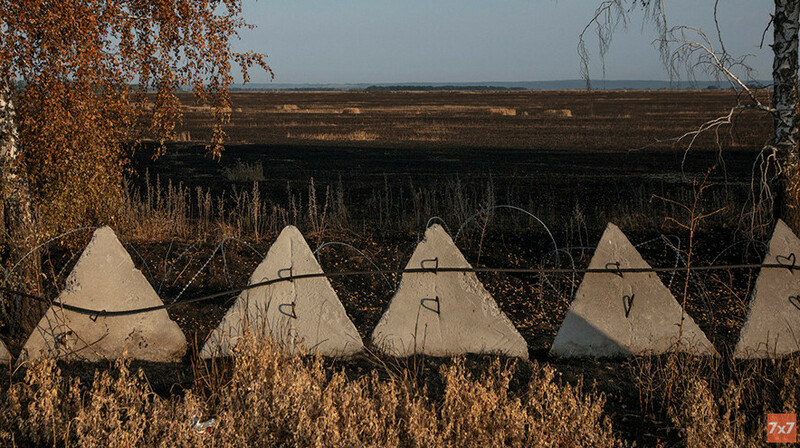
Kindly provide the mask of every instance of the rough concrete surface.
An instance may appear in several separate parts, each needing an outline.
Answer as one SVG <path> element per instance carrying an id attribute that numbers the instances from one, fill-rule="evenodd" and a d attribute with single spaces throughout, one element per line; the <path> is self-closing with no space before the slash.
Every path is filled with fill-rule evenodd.
<path id="1" fill-rule="evenodd" d="M 784 222 L 778 220 L 763 264 L 784 264 L 788 266 L 795 264 L 799 269 L 763 268 L 760 272 L 755 285 L 746 320 L 734 353 L 734 358 L 766 358 L 787 355 L 800 350 L 800 240 Z"/>
<path id="2" fill-rule="evenodd" d="M 165 362 L 179 360 L 186 352 L 186 339 L 177 324 L 171 320 L 165 309 L 127 316 L 109 317 L 97 317 L 95 322 L 89 316 L 52 306 L 46 313 L 23 347 L 19 360 L 32 359 L 48 354 L 59 359 L 93 361 L 120 358 L 126 349 L 127 356 L 134 359 Z M 117 311 L 162 305 L 163 303 L 145 277 L 134 265 L 131 258 L 110 227 L 104 227 L 97 230 L 67 279 L 65 288 L 56 300 L 71 305 L 96 310 Z"/>
<path id="3" fill-rule="evenodd" d="M 0 342 L 0 364 L 10 364 L 12 360 L 12 359 L 11 355 L 6 346 L 1 340 Z"/>
<path id="4" fill-rule="evenodd" d="M 350 356 L 362 350 L 364 345 L 355 327 L 326 277 L 316 277 L 282 282 L 243 291 L 217 328 L 213 331 L 201 352 L 203 359 L 218 356 L 231 356 L 233 348 L 248 328 L 257 337 L 269 337 L 291 352 L 295 352 L 301 344 L 305 349 L 327 356 Z M 251 276 L 249 284 L 258 283 L 282 277 L 323 272 L 316 259 L 299 230 L 293 226 L 287 226 L 278 237 L 262 262 Z"/>
<path id="5" fill-rule="evenodd" d="M 658 354 L 677 350 L 698 355 L 717 355 L 716 350 L 690 316 L 682 312 L 681 306 L 654 272 L 640 273 L 586 273 L 551 349 L 551 354 L 564 357 L 624 357 L 633 355 Z M 617 262 L 620 268 L 650 268 L 618 227 L 609 222 L 588 268 L 594 269 L 613 268 Z M 683 319 L 682 336 L 678 345 L 680 324 Z"/>
<path id="6" fill-rule="evenodd" d="M 444 356 L 468 353 L 498 353 L 528 359 L 528 348 L 526 342 L 473 273 L 444 272 L 432 273 L 405 273 L 397 290 L 372 335 L 372 341 L 380 349 L 390 355 L 402 357 L 417 353 L 438 356 Z M 416 248 L 405 269 L 434 267 L 436 257 L 440 267 L 471 267 L 442 226 L 435 224 L 427 229 L 424 239 Z"/>

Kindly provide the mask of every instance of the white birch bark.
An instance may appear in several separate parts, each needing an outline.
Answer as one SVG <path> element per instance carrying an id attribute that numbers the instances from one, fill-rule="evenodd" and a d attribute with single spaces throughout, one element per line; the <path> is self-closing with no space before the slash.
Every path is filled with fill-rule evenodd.
<path id="1" fill-rule="evenodd" d="M 29 239 L 33 220 L 32 217 L 30 192 L 22 171 L 21 153 L 18 144 L 18 135 L 15 118 L 15 112 L 10 88 L 6 87 L 0 91 L 0 181 L 2 185 L 2 198 L 4 203 L 0 209 L 2 216 L 0 223 L 4 231 L 4 238 L 11 238 L 10 245 L 20 248 L 28 246 L 28 241 L 21 241 Z"/>
<path id="2" fill-rule="evenodd" d="M 798 150 L 798 120 L 797 116 L 798 100 L 798 28 L 800 28 L 800 3 L 796 0 L 775 0 L 775 13 L 773 21 L 774 40 L 773 47 L 774 56 L 773 69 L 774 90 L 773 94 L 774 122 L 774 137 L 773 144 L 777 151 L 777 156 L 781 171 L 779 182 L 777 200 L 777 212 L 796 232 L 800 230 L 800 154 Z"/>

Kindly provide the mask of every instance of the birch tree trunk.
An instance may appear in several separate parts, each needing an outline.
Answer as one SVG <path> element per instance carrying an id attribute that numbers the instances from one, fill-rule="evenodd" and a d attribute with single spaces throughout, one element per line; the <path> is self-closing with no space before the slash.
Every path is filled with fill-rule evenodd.
<path id="1" fill-rule="evenodd" d="M 18 136 L 11 87 L 6 84 L 4 88 L 0 87 L 0 240 L 7 251 L 6 255 L 12 264 L 17 262 L 31 250 L 36 242 L 30 190 L 23 170 L 22 155 L 18 143 Z M 34 327 L 45 310 L 46 304 L 25 300 L 21 301 L 13 295 L 3 294 L 0 298 L 3 302 L 0 307 L 4 314 L 12 310 L 10 315 L 3 316 L 6 321 L 13 321 L 12 332 L 26 332 Z M 37 273 L 41 271 L 41 258 L 37 252 L 26 258 L 15 273 L 12 288 L 22 288 L 41 294 L 41 285 Z"/>
<path id="2" fill-rule="evenodd" d="M 776 201 L 776 212 L 795 232 L 800 233 L 800 153 L 798 147 L 798 28 L 800 28 L 800 3 L 796 0 L 775 0 L 775 13 L 773 21 L 774 37 L 773 50 L 774 54 L 773 73 L 774 91 L 773 95 L 774 119 L 774 137 L 773 144 L 777 150 L 777 157 L 781 170 Z"/>
<path id="3" fill-rule="evenodd" d="M 3 202 L 0 208 L 0 229 L 2 233 L 1 239 L 17 251 L 24 250 L 31 245 L 33 221 L 30 193 L 27 182 L 22 172 L 21 153 L 17 144 L 18 137 L 15 119 L 15 114 L 10 87 L 7 86 L 0 91 L 0 182 Z"/>

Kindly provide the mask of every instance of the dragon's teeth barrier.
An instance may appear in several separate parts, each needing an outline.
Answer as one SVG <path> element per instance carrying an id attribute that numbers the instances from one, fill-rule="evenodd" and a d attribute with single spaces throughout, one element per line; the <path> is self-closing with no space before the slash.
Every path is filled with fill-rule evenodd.
<path id="1" fill-rule="evenodd" d="M 800 253 L 800 240 L 783 221 L 779 220 L 776 225 L 764 263 L 773 263 L 786 264 L 791 269 L 765 269 L 759 274 L 750 303 L 746 321 L 741 331 L 739 340 L 734 353 L 735 358 L 768 358 L 785 356 L 800 350 L 800 269 L 795 269 L 796 258 Z"/>
<path id="2" fill-rule="evenodd" d="M 236 343 L 248 330 L 258 337 L 269 337 L 290 351 L 295 351 L 300 344 L 307 350 L 329 356 L 346 357 L 361 351 L 363 347 L 362 340 L 327 278 L 321 276 L 312 278 L 301 278 L 272 284 L 243 291 L 217 328 L 213 331 L 201 352 L 201 357 L 230 356 Z M 278 237 L 261 263 L 250 278 L 249 284 L 305 274 L 323 274 L 321 268 L 299 230 L 293 226 L 287 226 Z"/>
<path id="3" fill-rule="evenodd" d="M 0 364 L 10 364 L 12 360 L 11 354 L 9 352 L 5 344 L 1 341 L 0 342 Z"/>
<path id="4" fill-rule="evenodd" d="M 407 265 L 407 269 L 432 268 L 431 272 L 416 272 L 404 273 L 400 284 L 372 335 L 372 342 L 385 353 L 395 356 L 409 356 L 415 354 L 442 356 L 470 353 L 499 353 L 527 359 L 528 349 L 525 341 L 480 282 L 474 272 L 436 272 L 437 266 L 470 268 L 469 264 L 442 227 L 435 224 L 428 228 L 423 241 L 419 243 Z"/>
<path id="5" fill-rule="evenodd" d="M 130 358 L 151 361 L 177 361 L 184 355 L 187 345 L 186 338 L 176 323 L 170 319 L 165 309 L 121 316 L 88 315 L 70 311 L 58 306 L 51 306 L 32 333 L 23 347 L 20 360 L 33 359 L 43 356 L 51 356 L 58 359 L 92 361 L 120 358 L 125 350 Z M 95 231 L 92 238 L 67 279 L 66 286 L 59 296 L 57 301 L 68 305 L 111 312 L 164 305 L 141 271 L 135 268 L 131 258 L 110 227 L 103 227 Z"/>
<path id="6" fill-rule="evenodd" d="M 298 229 L 293 226 L 285 227 L 244 288 L 210 294 L 190 301 L 197 302 L 242 292 L 200 352 L 203 358 L 231 355 L 234 344 L 249 330 L 257 336 L 271 339 L 292 353 L 301 348 L 327 356 L 346 357 L 363 351 L 363 342 L 327 277 L 375 274 L 402 274 L 402 281 L 370 338 L 377 349 L 395 357 L 422 354 L 442 356 L 470 353 L 498 353 L 525 359 L 529 355 L 526 342 L 481 283 L 475 272 L 501 272 L 527 274 L 586 273 L 549 353 L 563 357 L 622 357 L 679 351 L 699 355 L 719 355 L 712 344 L 655 273 L 685 271 L 680 267 L 650 267 L 620 229 L 609 223 L 587 269 L 472 268 L 441 225 L 429 226 L 404 270 L 351 271 L 325 274 Z M 171 320 L 162 301 L 109 227 L 98 228 L 67 279 L 67 285 L 55 302 L 2 286 L 1 293 L 52 304 L 21 350 L 18 362 L 45 356 L 66 360 L 96 361 L 120 358 L 125 351 L 130 358 L 152 361 L 178 361 L 187 350 L 186 338 L 176 323 Z M 734 358 L 772 358 L 800 352 L 800 240 L 781 220 L 777 224 L 764 263 L 693 267 L 694 272 L 761 268 Z M 0 364 L 12 361 L 10 353 L 0 340 Z"/>
<path id="7" fill-rule="evenodd" d="M 676 350 L 699 355 L 716 355 L 716 350 L 690 316 L 686 314 L 669 290 L 653 272 L 589 272 L 584 277 L 551 349 L 551 354 L 564 357 L 624 357 L 634 355 L 658 354 Z M 619 228 L 609 223 L 590 263 L 589 269 L 650 268 Z"/>

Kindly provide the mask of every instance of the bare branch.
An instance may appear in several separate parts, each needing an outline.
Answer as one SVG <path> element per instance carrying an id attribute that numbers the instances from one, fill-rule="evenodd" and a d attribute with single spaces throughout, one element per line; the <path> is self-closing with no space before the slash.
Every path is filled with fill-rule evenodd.
<path id="1" fill-rule="evenodd" d="M 586 36 L 588 31 L 594 27 L 598 40 L 599 54 L 602 65 L 603 77 L 605 79 L 605 56 L 610 47 L 613 34 L 619 27 L 626 28 L 629 21 L 629 15 L 632 10 L 641 6 L 644 12 L 644 20 L 652 22 L 659 36 L 654 42 L 659 42 L 659 50 L 662 60 L 669 73 L 670 81 L 674 80 L 674 75 L 669 68 L 668 61 L 670 53 L 669 48 L 669 42 L 665 40 L 668 28 L 663 0 L 603 0 L 595 11 L 593 17 L 586 25 L 580 34 L 577 48 L 580 59 L 580 74 L 587 84 L 587 89 L 591 89 L 590 70 L 589 71 L 590 56 L 586 46 Z"/>
<path id="2" fill-rule="evenodd" d="M 589 56 L 585 41 L 587 32 L 595 26 L 597 32 L 601 60 L 603 60 L 609 47 L 612 33 L 621 25 L 625 26 L 633 9 L 641 8 L 645 14 L 645 20 L 653 23 L 659 37 L 652 42 L 658 46 L 661 57 L 672 82 L 679 73 L 685 73 L 689 81 L 694 81 L 698 73 L 703 73 L 711 79 L 724 80 L 735 94 L 735 102 L 725 113 L 701 124 L 695 129 L 673 138 L 655 141 L 685 145 L 682 166 L 684 166 L 689 152 L 695 145 L 699 137 L 710 132 L 719 153 L 718 165 L 724 172 L 723 143 L 720 133 L 726 129 L 732 140 L 734 121 L 740 114 L 750 110 L 765 112 L 775 117 L 779 116 L 779 108 L 760 99 L 757 88 L 747 84 L 754 80 L 754 70 L 746 63 L 752 55 L 732 56 L 725 47 L 718 14 L 720 1 L 715 0 L 713 14 L 716 35 L 714 40 L 700 29 L 686 26 L 668 28 L 663 0 L 603 0 L 579 36 L 578 51 L 581 61 L 581 74 L 587 83 L 587 88 L 591 88 L 589 72 Z M 769 212 L 774 199 L 769 187 L 781 174 L 781 169 L 777 164 L 776 148 L 767 143 L 762 149 L 759 159 L 753 168 L 753 178 L 751 188 L 752 211 L 748 214 L 743 212 L 742 216 L 748 215 L 752 221 L 749 227 L 754 234 Z M 766 33 L 776 20 L 772 15 L 761 39 L 761 47 Z"/>
<path id="3" fill-rule="evenodd" d="M 599 43 L 599 49 L 602 60 L 610 44 L 610 34 L 603 30 L 610 28 L 616 28 L 616 22 L 611 26 L 611 9 L 614 7 L 620 7 L 620 0 L 607 0 L 602 2 L 595 12 L 594 16 L 586 25 L 579 35 L 578 51 L 581 61 L 581 76 L 586 81 L 588 90 L 591 90 L 591 84 L 589 72 L 589 66 L 590 58 L 585 43 L 585 35 L 592 25 L 596 25 Z M 624 18 L 624 14 L 615 16 L 618 18 Z M 602 23 L 600 20 L 601 16 L 606 18 Z"/>
<path id="4" fill-rule="evenodd" d="M 719 2 L 721 0 L 715 0 L 713 18 L 714 16 L 715 29 L 716 27 L 718 41 L 719 41 L 723 56 L 723 58 L 727 53 L 722 36 L 719 22 L 717 14 Z"/>
<path id="5" fill-rule="evenodd" d="M 762 49 L 764 43 L 765 37 L 768 31 L 772 25 L 774 20 L 774 15 L 770 13 L 770 19 L 767 24 L 762 34 L 761 41 L 760 39 L 759 49 Z"/>
<path id="6" fill-rule="evenodd" d="M 715 49 L 714 44 L 702 30 L 686 26 L 679 26 L 671 29 L 668 35 L 669 42 L 678 46 L 670 58 L 670 63 L 676 70 L 680 66 L 684 66 L 687 72 L 693 74 L 699 69 L 703 71 L 708 75 L 718 78 L 724 77 L 734 91 L 746 93 L 750 100 L 759 109 L 772 112 L 771 108 L 768 108 L 762 104 L 750 88 L 734 70 L 742 70 L 749 78 L 753 70 L 745 62 L 750 55 L 746 55 L 737 59 L 731 56 L 723 50 L 719 51 Z"/>

